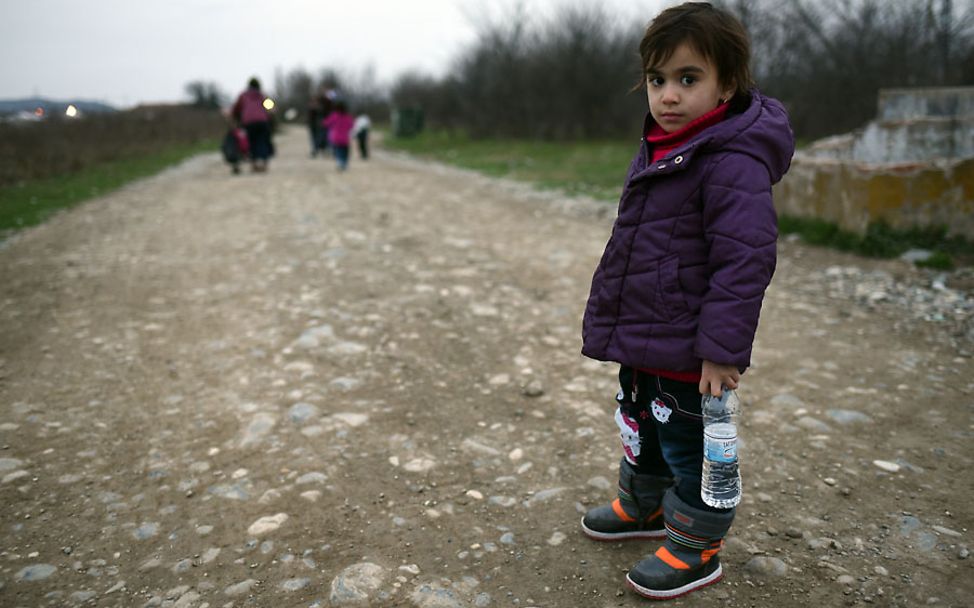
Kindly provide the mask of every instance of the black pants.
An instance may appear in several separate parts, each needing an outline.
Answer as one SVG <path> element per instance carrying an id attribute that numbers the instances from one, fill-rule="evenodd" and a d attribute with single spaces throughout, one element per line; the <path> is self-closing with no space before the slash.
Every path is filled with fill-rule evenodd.
<path id="1" fill-rule="evenodd" d="M 727 511 L 707 506 L 700 497 L 701 476 L 703 461 L 703 428 L 701 412 L 701 397 L 697 384 L 683 382 L 661 377 L 622 366 L 619 372 L 620 390 L 616 397 L 619 408 L 616 413 L 616 421 L 619 426 L 626 458 L 634 467 L 637 473 L 676 477 L 676 490 L 679 497 L 689 505 L 704 510 L 722 512 Z"/>
<path id="2" fill-rule="evenodd" d="M 359 148 L 360 156 L 363 160 L 368 158 L 368 129 L 362 129 L 357 133 L 356 137 L 358 144 Z"/>

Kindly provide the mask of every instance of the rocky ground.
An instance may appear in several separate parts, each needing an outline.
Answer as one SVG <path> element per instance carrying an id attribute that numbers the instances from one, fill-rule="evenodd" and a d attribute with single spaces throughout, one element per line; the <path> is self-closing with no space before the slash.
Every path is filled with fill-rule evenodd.
<path id="1" fill-rule="evenodd" d="M 609 232 L 612 209 L 385 153 L 340 175 L 330 162 L 305 158 L 303 132 L 294 131 L 279 140 L 281 154 L 268 174 L 233 177 L 214 153 L 58 216 L 0 244 L 0 606 L 236 607 L 241 606 L 598 607 L 646 605 L 622 585 L 625 571 L 656 545 L 591 543 L 578 530 L 580 513 L 612 496 L 619 451 L 613 423 L 615 368 L 580 357 L 579 325 L 589 280 Z M 782 240 L 777 274 L 767 296 L 752 367 L 742 382 L 744 500 L 724 553 L 725 582 L 669 604 L 675 606 L 971 606 L 974 580 L 969 550 L 974 524 L 974 360 L 974 304 L 971 273 L 936 274 L 896 261 L 867 260 Z"/>

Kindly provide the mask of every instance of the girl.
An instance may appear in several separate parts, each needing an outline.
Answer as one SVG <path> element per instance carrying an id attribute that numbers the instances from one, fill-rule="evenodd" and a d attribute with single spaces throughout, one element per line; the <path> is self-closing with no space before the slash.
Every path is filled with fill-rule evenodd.
<path id="1" fill-rule="evenodd" d="M 355 119 L 347 111 L 346 105 L 342 100 L 335 103 L 335 109 L 324 120 L 322 124 L 328 131 L 328 138 L 338 165 L 338 170 L 343 171 L 347 168 L 349 155 L 350 135 Z"/>
<path id="2" fill-rule="evenodd" d="M 583 354 L 595 359 L 620 363 L 617 420 L 623 441 L 618 499 L 589 511 L 582 519 L 583 533 L 597 540 L 666 539 L 655 554 L 637 564 L 627 575 L 627 583 L 642 596 L 657 599 L 675 598 L 720 580 L 723 574 L 718 555 L 736 510 L 709 508 L 700 498 L 703 434 L 700 408 L 701 394 L 737 388 L 741 373 L 748 367 L 762 300 L 775 268 L 777 228 L 770 187 L 788 170 L 795 144 L 783 105 L 753 89 L 749 68 L 750 45 L 742 24 L 730 14 L 707 3 L 688 3 L 665 10 L 650 24 L 639 46 L 649 107 L 640 148 L 629 169 L 612 233 L 595 273 L 583 320 Z"/>

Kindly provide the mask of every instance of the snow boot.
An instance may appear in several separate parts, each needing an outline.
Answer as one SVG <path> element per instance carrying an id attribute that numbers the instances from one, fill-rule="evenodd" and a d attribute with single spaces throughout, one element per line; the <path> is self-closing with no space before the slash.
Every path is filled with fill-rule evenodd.
<path id="1" fill-rule="evenodd" d="M 637 473 L 624 457 L 620 464 L 618 497 L 611 503 L 590 509 L 581 520 L 581 526 L 585 535 L 595 540 L 608 541 L 643 539 L 661 539 L 666 537 L 663 521 L 663 510 L 661 506 L 663 495 L 673 482 L 672 478 Z"/>
<path id="2" fill-rule="evenodd" d="M 627 575 L 627 582 L 632 589 L 641 596 L 652 599 L 673 599 L 717 582 L 723 577 L 718 554 L 723 544 L 723 539 L 733 522 L 735 510 L 720 513 L 698 509 L 688 505 L 679 498 L 674 490 L 670 489 L 663 498 L 663 511 L 666 535 L 666 541 L 653 555 L 637 564 Z"/>

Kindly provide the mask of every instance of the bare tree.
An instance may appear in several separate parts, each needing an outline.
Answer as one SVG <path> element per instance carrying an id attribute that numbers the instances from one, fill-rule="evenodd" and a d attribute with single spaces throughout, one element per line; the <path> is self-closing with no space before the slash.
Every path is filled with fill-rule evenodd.
<path id="1" fill-rule="evenodd" d="M 227 101 L 228 97 L 219 87 L 215 82 L 207 82 L 199 80 L 190 82 L 185 85 L 185 90 L 191 101 L 191 105 L 202 108 L 213 109 L 218 108 Z"/>
<path id="2" fill-rule="evenodd" d="M 847 131 L 860 126 L 874 116 L 878 90 L 885 87 L 962 85 L 971 83 L 970 55 L 972 50 L 972 0 L 789 0 L 782 2 L 767 0 L 736 0 L 723 5 L 742 17 L 750 32 L 754 47 L 754 73 L 762 90 L 783 100 L 788 106 L 796 133 L 807 138 Z"/>
<path id="3" fill-rule="evenodd" d="M 481 13 L 476 40 L 457 56 L 447 77 L 438 79 L 413 73 L 404 75 L 393 88 L 393 102 L 422 105 L 430 124 L 463 128 L 475 136 L 509 136 L 560 139 L 625 136 L 637 130 L 647 109 L 644 95 L 628 93 L 640 74 L 637 50 L 643 27 L 617 22 L 601 7 L 563 5 L 548 22 L 534 22 L 517 6 L 500 20 Z M 875 116 L 878 89 L 888 87 L 974 84 L 974 0 L 726 0 L 720 4 L 739 15 L 752 36 L 754 76 L 763 91 L 786 102 L 797 135 L 806 139 L 852 130 Z"/>

